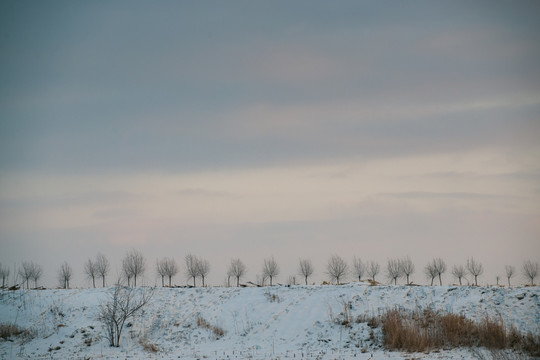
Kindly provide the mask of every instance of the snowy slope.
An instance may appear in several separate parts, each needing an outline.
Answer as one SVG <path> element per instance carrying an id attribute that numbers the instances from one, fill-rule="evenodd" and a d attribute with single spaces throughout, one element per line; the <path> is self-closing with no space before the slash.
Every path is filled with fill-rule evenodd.
<path id="1" fill-rule="evenodd" d="M 9 291 L 0 291 L 0 321 L 14 323 L 37 332 L 33 340 L 0 341 L 0 358 L 163 358 L 167 359 L 230 358 L 281 358 L 328 358 L 402 358 L 401 354 L 387 352 L 373 345 L 370 339 L 370 329 L 366 323 L 356 323 L 349 329 L 331 322 L 331 317 L 339 316 L 345 303 L 349 303 L 353 317 L 377 315 L 390 308 L 419 309 L 429 308 L 461 314 L 473 319 L 480 319 L 486 316 L 501 316 L 507 325 L 513 325 L 523 332 L 540 333 L 540 289 L 536 287 L 504 289 L 496 288 L 441 286 L 371 286 L 360 283 L 339 286 L 308 286 L 253 288 L 156 288 L 151 302 L 123 333 L 120 348 L 110 348 L 97 318 L 99 304 L 107 299 L 109 289 L 96 289 Z M 426 354 L 420 354 L 416 357 L 440 358 L 471 357 L 470 351 L 465 349 Z M 197 326 L 197 315 L 226 331 L 225 335 L 219 339 L 209 330 Z M 139 342 L 156 344 L 160 351 L 156 353 L 145 351 Z"/>

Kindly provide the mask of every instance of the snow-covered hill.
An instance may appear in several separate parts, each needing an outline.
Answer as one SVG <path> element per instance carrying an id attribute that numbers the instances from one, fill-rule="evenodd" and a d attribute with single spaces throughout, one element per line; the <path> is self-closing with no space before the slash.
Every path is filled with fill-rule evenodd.
<path id="1" fill-rule="evenodd" d="M 383 350 L 370 339 L 379 335 L 380 329 L 373 332 L 366 322 L 355 322 L 349 329 L 331 320 L 340 316 L 345 304 L 354 318 L 367 318 L 394 308 L 414 310 L 427 308 L 460 314 L 478 320 L 490 316 L 501 316 L 506 325 L 513 325 L 523 332 L 540 333 L 540 287 L 515 288 L 436 286 L 370 286 L 364 282 L 339 286 L 307 286 L 252 288 L 155 288 L 151 302 L 138 316 L 129 322 L 123 334 L 119 348 L 111 348 L 108 344 L 102 325 L 97 319 L 99 304 L 105 302 L 111 289 L 97 289 L 0 291 L 0 322 L 16 324 L 33 332 L 34 338 L 16 338 L 9 341 L 0 340 L 0 357 L 8 359 L 17 358 L 77 358 L 81 359 L 94 358 L 218 359 L 273 358 L 285 359 L 386 358 L 402 358 L 403 354 Z M 417 354 L 416 358 L 468 358 L 474 354 L 469 349 L 456 349 L 428 354 Z M 197 325 L 197 317 L 225 331 L 225 335 L 219 338 L 211 330 Z M 158 352 L 144 350 L 152 344 L 159 348 Z"/>

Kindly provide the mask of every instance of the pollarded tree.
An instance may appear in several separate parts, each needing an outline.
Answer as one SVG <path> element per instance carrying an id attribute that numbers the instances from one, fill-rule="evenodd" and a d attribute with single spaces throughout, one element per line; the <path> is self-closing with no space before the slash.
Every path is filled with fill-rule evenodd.
<path id="1" fill-rule="evenodd" d="M 93 287 L 95 288 L 95 279 L 98 274 L 97 270 L 96 265 L 91 259 L 87 259 L 89 260 L 84 264 L 84 272 L 87 277 L 92 280 Z"/>
<path id="2" fill-rule="evenodd" d="M 33 265 L 31 262 L 28 262 L 24 261 L 18 271 L 19 276 L 22 278 L 23 282 L 23 288 L 24 286 L 24 282 L 26 282 L 26 286 L 28 290 L 29 288 L 29 281 L 32 277 L 32 273 Z"/>
<path id="3" fill-rule="evenodd" d="M 452 269 L 452 275 L 459 280 L 460 287 L 462 284 L 462 278 L 464 278 L 466 273 L 465 267 L 462 265 L 457 265 L 459 266 L 454 265 Z"/>
<path id="4" fill-rule="evenodd" d="M 191 254 L 189 254 L 185 256 L 185 268 L 188 279 L 193 279 L 193 285 L 195 288 L 196 284 L 196 279 L 199 275 L 198 268 L 198 258 Z"/>
<path id="5" fill-rule="evenodd" d="M 110 269 L 110 264 L 106 257 L 103 254 L 99 253 L 96 258 L 96 259 L 94 263 L 96 270 L 98 276 L 102 278 L 102 286 L 105 287 L 105 283 L 106 277 L 109 273 Z"/>
<path id="6" fill-rule="evenodd" d="M 395 285 L 397 285 L 397 280 L 402 274 L 401 270 L 400 261 L 397 259 L 389 259 L 387 263 L 387 277 L 391 280 L 393 280 Z"/>
<path id="7" fill-rule="evenodd" d="M 467 260 L 467 266 L 466 264 L 467 269 L 472 276 L 474 277 L 475 282 L 475 286 L 477 286 L 477 279 L 483 272 L 483 268 L 482 264 L 478 262 L 473 258 L 472 257 Z"/>
<path id="8" fill-rule="evenodd" d="M 264 260 L 263 269 L 263 281 L 264 283 L 264 278 L 268 278 L 270 281 L 270 286 L 274 285 L 273 284 L 273 278 L 279 275 L 279 267 L 273 256 L 271 258 L 267 259 Z"/>
<path id="9" fill-rule="evenodd" d="M 0 276 L 2 279 L 2 287 L 3 289 L 6 285 L 6 282 L 9 276 L 10 272 L 9 268 L 7 267 L 8 266 L 4 267 L 0 265 Z"/>
<path id="10" fill-rule="evenodd" d="M 240 259 L 236 258 L 237 259 L 232 259 L 229 267 L 228 274 L 228 275 L 233 277 L 236 278 L 236 284 L 238 288 L 239 286 L 240 278 L 245 275 L 246 271 L 246 267 L 245 265 Z"/>
<path id="11" fill-rule="evenodd" d="M 205 284 L 205 279 L 208 274 L 210 270 L 210 265 L 208 261 L 204 259 L 198 259 L 197 264 L 197 273 L 199 277 L 201 277 L 202 281 L 202 285 L 204 288 Z"/>
<path id="12" fill-rule="evenodd" d="M 366 266 L 365 265 L 360 258 L 353 257 L 353 268 L 354 276 L 358 278 L 358 281 L 362 281 L 361 280 L 366 270 Z"/>
<path id="13" fill-rule="evenodd" d="M 59 271 L 58 274 L 58 279 L 60 284 L 64 289 L 68 289 L 69 287 L 69 283 L 73 273 L 72 269 L 67 262 L 64 262 L 61 266 Z"/>
<path id="14" fill-rule="evenodd" d="M 41 277 L 42 273 L 42 267 L 39 265 L 35 263 L 31 263 L 32 267 L 31 272 L 31 278 L 34 282 L 35 288 L 39 287 L 38 286 L 38 281 Z"/>
<path id="15" fill-rule="evenodd" d="M 338 285 L 341 279 L 346 276 L 348 268 L 347 264 L 342 258 L 337 255 L 333 255 L 329 260 L 327 266 L 327 273 L 329 276 L 331 281 L 335 281 Z"/>
<path id="16" fill-rule="evenodd" d="M 164 281 L 166 274 L 166 269 L 165 271 L 166 263 L 166 258 L 162 259 L 158 259 L 156 262 L 156 271 L 161 278 L 162 283 L 162 287 L 164 287 Z"/>
<path id="17" fill-rule="evenodd" d="M 515 267 L 510 265 L 506 265 L 505 268 L 506 275 L 508 283 L 509 288 L 511 285 L 510 281 L 513 276 L 515 272 Z"/>
<path id="18" fill-rule="evenodd" d="M 437 275 L 437 271 L 435 263 L 435 260 L 434 260 L 426 264 L 425 271 L 426 276 L 431 280 L 430 285 L 433 286 L 433 284 L 434 280 Z"/>
<path id="19" fill-rule="evenodd" d="M 145 262 L 143 255 L 138 251 L 134 249 L 127 253 L 123 260 L 123 269 L 124 273 L 128 280 L 128 287 L 131 277 L 134 281 L 134 287 L 138 286 L 137 285 L 137 278 L 143 275 L 146 267 Z"/>
<path id="20" fill-rule="evenodd" d="M 166 258 L 165 261 L 165 274 L 168 278 L 169 286 L 170 288 L 172 282 L 172 278 L 179 272 L 178 267 L 175 260 L 172 258 Z"/>
<path id="21" fill-rule="evenodd" d="M 440 284 L 442 287 L 442 275 L 446 270 L 446 263 L 440 258 L 436 258 L 435 260 L 434 258 L 433 264 L 435 268 L 436 273 L 439 279 Z"/>
<path id="22" fill-rule="evenodd" d="M 305 280 L 305 285 L 309 284 L 308 283 L 308 277 L 312 275 L 313 273 L 313 267 L 311 261 L 308 259 L 300 259 L 299 262 L 299 267 L 298 271 L 299 275 L 303 276 Z"/>
<path id="23" fill-rule="evenodd" d="M 371 261 L 370 260 L 369 265 L 366 266 L 368 276 L 370 276 L 371 280 L 376 281 L 375 279 L 376 275 L 380 272 L 380 266 L 377 262 Z"/>
<path id="24" fill-rule="evenodd" d="M 529 260 L 523 264 L 523 274 L 525 277 L 531 281 L 531 285 L 534 285 L 534 279 L 538 274 L 539 265 L 537 262 L 533 262 Z"/>
<path id="25" fill-rule="evenodd" d="M 400 260 L 401 273 L 406 276 L 406 283 L 409 284 L 410 275 L 415 272 L 415 267 L 412 261 L 409 256 L 405 257 Z"/>

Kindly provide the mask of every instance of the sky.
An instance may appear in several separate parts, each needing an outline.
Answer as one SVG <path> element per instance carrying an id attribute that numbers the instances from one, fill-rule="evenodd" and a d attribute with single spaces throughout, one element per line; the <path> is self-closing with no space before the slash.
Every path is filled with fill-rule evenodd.
<path id="1" fill-rule="evenodd" d="M 0 263 L 14 271 L 24 261 L 33 261 L 44 267 L 43 285 L 56 287 L 58 268 L 66 260 L 74 270 L 73 286 L 88 286 L 82 263 L 102 252 L 113 263 L 113 277 L 118 277 L 122 256 L 132 248 L 145 253 L 147 265 L 144 284 L 156 283 L 155 259 L 173 256 L 180 265 L 189 252 L 211 262 L 209 284 L 222 285 L 230 259 L 238 256 L 248 267 L 246 280 L 256 281 L 265 258 L 274 256 L 282 269 L 277 282 L 286 283 L 297 271 L 299 257 L 311 259 L 315 268 L 313 282 L 327 279 L 325 264 L 333 253 L 351 263 L 354 256 L 385 265 L 389 258 L 410 256 L 417 268 L 411 280 L 425 284 L 424 265 L 436 256 L 445 259 L 449 269 L 473 257 L 484 265 L 483 284 L 494 284 L 498 275 L 505 280 L 504 265 L 520 267 L 525 260 L 540 261 L 540 6 L 535 1 L 386 1 L 191 1 L 24 2 L 2 1 L 0 9 Z M 175 283 L 187 283 L 183 271 Z M 447 271 L 444 283 L 456 282 Z M 384 270 L 377 279 L 387 282 Z M 518 273 L 515 282 L 526 282 Z"/>

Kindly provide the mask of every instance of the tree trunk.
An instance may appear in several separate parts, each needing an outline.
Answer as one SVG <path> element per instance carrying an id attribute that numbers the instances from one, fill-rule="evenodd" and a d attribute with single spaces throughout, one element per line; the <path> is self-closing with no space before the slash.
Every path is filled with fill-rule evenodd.
<path id="1" fill-rule="evenodd" d="M 137 277 L 138 276 L 134 275 L 134 287 L 136 287 L 136 281 Z"/>
<path id="2" fill-rule="evenodd" d="M 205 278 L 206 277 L 202 276 L 202 285 L 203 289 L 205 285 Z"/>
<path id="3" fill-rule="evenodd" d="M 309 277 L 305 276 L 305 285 L 308 285 L 308 278 Z"/>
<path id="4" fill-rule="evenodd" d="M 164 276 L 163 275 L 161 276 L 162 282 L 162 287 L 164 287 Z"/>
<path id="5" fill-rule="evenodd" d="M 102 276 L 102 279 L 103 285 L 101 286 L 105 287 L 105 276 Z"/>
<path id="6" fill-rule="evenodd" d="M 475 275 L 475 286 L 477 286 L 477 275 Z"/>
<path id="7" fill-rule="evenodd" d="M 431 286 L 433 286 L 434 277 L 432 277 L 431 280 Z"/>
<path id="8" fill-rule="evenodd" d="M 508 286 L 510 287 L 511 286 L 510 283 L 510 277 L 508 277 Z"/>
<path id="9" fill-rule="evenodd" d="M 237 287 L 239 287 L 239 275 L 237 278 Z"/>
<path id="10" fill-rule="evenodd" d="M 441 286 L 442 286 L 442 282 L 441 275 L 440 273 L 438 276 L 439 277 L 440 285 Z"/>
<path id="11" fill-rule="evenodd" d="M 95 276 L 92 276 L 93 288 L 97 287 L 95 285 Z"/>
<path id="12" fill-rule="evenodd" d="M 171 278 L 173 277 L 169 276 L 169 287 L 171 287 Z"/>
<path id="13" fill-rule="evenodd" d="M 409 283 L 409 274 L 406 275 L 406 281 L 408 285 Z"/>
<path id="14" fill-rule="evenodd" d="M 459 279 L 460 287 L 462 285 L 462 281 L 460 276 Z"/>

